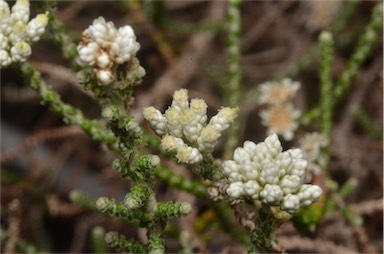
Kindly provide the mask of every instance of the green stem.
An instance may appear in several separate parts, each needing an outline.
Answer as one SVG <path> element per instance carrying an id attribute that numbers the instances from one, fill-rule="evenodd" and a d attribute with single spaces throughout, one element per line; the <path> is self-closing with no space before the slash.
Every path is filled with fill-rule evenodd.
<path id="1" fill-rule="evenodd" d="M 47 28 L 47 32 L 43 35 L 52 41 L 56 44 L 61 47 L 62 55 L 67 59 L 71 61 L 71 65 L 74 69 L 78 70 L 80 66 L 76 63 L 77 51 L 77 45 L 73 41 L 72 37 L 65 32 L 65 26 L 59 16 L 57 12 L 57 1 L 46 1 L 44 4 L 46 5 L 44 9 L 49 10 L 49 20 Z"/>
<path id="2" fill-rule="evenodd" d="M 92 246 L 95 254 L 96 253 L 107 253 L 107 250 L 104 239 L 105 235 L 105 232 L 103 228 L 99 226 L 92 228 L 91 236 L 92 244 Z"/>
<path id="3" fill-rule="evenodd" d="M 192 194 L 198 198 L 205 198 L 206 196 L 205 194 L 206 188 L 203 184 L 197 181 L 191 180 L 188 179 L 180 175 L 176 174 L 171 170 L 163 166 L 159 166 L 155 172 L 157 178 L 163 181 L 170 187 L 174 187 L 180 190 L 188 192 Z"/>
<path id="4" fill-rule="evenodd" d="M 342 74 L 340 78 L 336 84 L 333 92 L 334 96 L 333 107 L 338 102 L 339 102 L 350 87 L 353 80 L 356 76 L 364 61 L 368 58 L 371 53 L 373 46 L 378 40 L 380 37 L 382 26 L 382 12 L 383 6 L 382 1 L 375 6 L 372 12 L 370 21 L 366 27 L 363 33 L 359 36 L 358 43 L 354 52 L 348 62 L 346 68 Z M 320 108 L 316 106 L 303 115 L 300 121 L 302 125 L 307 125 L 317 119 L 320 115 Z"/>
<path id="5" fill-rule="evenodd" d="M 273 249 L 272 242 L 274 241 L 275 233 L 275 229 L 276 220 L 269 206 L 263 205 L 260 209 L 255 223 L 256 227 L 251 233 L 250 237 L 252 245 L 248 248 L 248 253 L 272 253 Z"/>
<path id="6" fill-rule="evenodd" d="M 55 91 L 42 79 L 40 72 L 36 71 L 28 62 L 22 64 L 21 68 L 23 75 L 29 82 L 30 87 L 37 91 L 39 95 L 40 99 L 43 104 L 48 104 L 50 110 L 55 113 L 62 117 L 64 121 L 68 124 L 72 124 L 77 125 L 86 133 L 91 136 L 93 140 L 106 143 L 114 152 L 118 151 L 117 143 L 116 142 L 116 138 L 113 133 L 108 130 L 104 129 L 97 121 L 87 118 L 79 109 L 72 106 L 63 102 L 62 101 L 59 94 Z"/>
<path id="7" fill-rule="evenodd" d="M 333 92 L 332 94 L 332 73 L 333 51 L 333 40 L 332 35 L 328 32 L 322 32 L 320 36 L 320 50 L 321 54 L 320 65 L 320 80 L 321 96 L 320 100 L 321 114 L 320 116 L 321 120 L 321 130 L 323 135 L 327 140 L 328 144 L 331 142 L 332 120 Z M 324 166 L 324 170 L 328 169 L 330 157 L 330 153 L 329 144 L 323 150 Z"/>
<path id="8" fill-rule="evenodd" d="M 238 107 L 241 103 L 242 99 L 241 88 L 241 23 L 240 8 L 241 0 L 230 0 L 228 8 L 228 48 L 229 78 L 229 82 L 226 88 L 227 97 L 228 103 L 230 107 Z M 240 134 L 241 114 L 237 120 L 233 122 L 231 127 L 228 132 L 228 138 L 226 142 L 225 151 L 225 157 L 229 157 L 232 153 L 238 142 Z"/>

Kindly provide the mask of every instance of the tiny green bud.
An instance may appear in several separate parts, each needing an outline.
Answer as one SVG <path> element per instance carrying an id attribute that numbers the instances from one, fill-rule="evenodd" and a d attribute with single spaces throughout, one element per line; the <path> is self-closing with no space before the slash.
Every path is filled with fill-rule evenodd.
<path id="1" fill-rule="evenodd" d="M 332 41 L 332 35 L 331 33 L 327 31 L 323 31 L 320 35 L 319 37 L 321 41 Z"/>
<path id="2" fill-rule="evenodd" d="M 112 163 L 112 169 L 117 171 L 120 172 L 121 170 L 121 163 L 120 159 L 115 159 Z"/>
<path id="3" fill-rule="evenodd" d="M 106 119 L 107 120 L 111 120 L 114 116 L 115 115 L 116 115 L 112 107 L 109 107 L 107 106 L 103 108 L 102 111 L 102 117 Z"/>
<path id="4" fill-rule="evenodd" d="M 191 212 L 192 208 L 190 204 L 185 202 L 179 202 L 171 203 L 173 202 L 169 202 L 165 203 L 158 203 L 157 206 L 157 210 L 155 211 L 155 215 L 156 217 L 166 219 L 164 218 L 179 217 L 186 215 Z"/>
<path id="5" fill-rule="evenodd" d="M 97 226 L 92 229 L 91 237 L 92 241 L 93 249 L 95 253 L 106 253 L 106 249 L 105 242 L 103 239 L 105 237 L 105 233 L 104 228 L 100 226 Z"/>
<path id="6" fill-rule="evenodd" d="M 97 227 L 94 227 L 92 231 L 92 235 L 96 237 L 100 237 L 100 236 L 104 235 L 105 231 L 104 231 L 103 227 L 99 226 L 95 226 Z"/>
<path id="7" fill-rule="evenodd" d="M 72 202 L 76 202 L 81 196 L 81 192 L 77 190 L 72 190 L 69 195 L 69 197 Z"/>
<path id="8" fill-rule="evenodd" d="M 90 82 L 92 78 L 92 77 L 91 73 L 87 70 L 82 70 L 78 72 L 77 72 L 76 76 L 76 80 L 81 84 L 85 84 Z"/>
<path id="9" fill-rule="evenodd" d="M 132 187 L 131 192 L 127 194 L 124 200 L 124 205 L 129 209 L 135 209 L 141 207 L 147 200 L 150 194 L 150 191 L 147 185 L 134 184 Z"/>
<path id="10" fill-rule="evenodd" d="M 130 122 L 129 120 L 127 127 L 128 131 L 129 131 L 136 134 L 136 135 L 140 136 L 142 132 L 140 127 L 136 121 L 132 120 Z"/>
<path id="11" fill-rule="evenodd" d="M 164 241 L 163 237 L 162 237 L 158 235 L 152 235 L 149 237 L 148 244 L 148 253 L 155 254 L 162 254 L 165 252 L 164 245 Z"/>
<path id="12" fill-rule="evenodd" d="M 98 198 L 98 199 L 96 203 L 96 206 L 99 211 L 103 213 L 107 212 L 110 205 L 110 202 L 108 198 L 106 197 L 102 197 Z"/>
<path id="13" fill-rule="evenodd" d="M 190 213 L 192 209 L 191 205 L 189 203 L 185 202 L 184 202 L 182 203 L 181 204 L 180 208 L 180 212 L 182 215 L 186 215 Z"/>
<path id="14" fill-rule="evenodd" d="M 119 235 L 117 232 L 108 232 L 105 236 L 104 238 L 108 245 L 112 247 L 116 247 L 118 245 L 118 241 Z"/>
<path id="15" fill-rule="evenodd" d="M 160 160 L 159 156 L 155 155 L 149 155 L 150 159 L 150 162 L 152 166 L 153 167 L 155 168 L 160 165 Z"/>

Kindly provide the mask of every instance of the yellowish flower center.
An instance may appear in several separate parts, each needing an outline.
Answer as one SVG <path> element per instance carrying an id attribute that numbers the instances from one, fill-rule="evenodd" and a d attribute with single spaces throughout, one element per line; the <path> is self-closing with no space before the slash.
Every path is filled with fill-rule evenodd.
<path id="1" fill-rule="evenodd" d="M 282 107 L 276 107 L 271 111 L 270 116 L 268 120 L 268 125 L 277 130 L 282 131 L 289 129 L 292 123 L 293 119 L 292 113 L 288 111 L 284 108 Z"/>

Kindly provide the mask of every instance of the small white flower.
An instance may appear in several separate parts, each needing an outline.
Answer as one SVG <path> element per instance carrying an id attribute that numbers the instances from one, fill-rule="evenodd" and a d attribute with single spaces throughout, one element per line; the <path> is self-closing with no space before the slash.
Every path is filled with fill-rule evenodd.
<path id="1" fill-rule="evenodd" d="M 322 192 L 321 188 L 319 186 L 308 184 L 304 184 L 300 189 L 297 195 L 300 199 L 300 201 L 301 205 L 306 206 L 308 206 L 314 202 L 321 196 Z"/>
<path id="2" fill-rule="evenodd" d="M 12 8 L 11 20 L 13 23 L 17 21 L 20 21 L 24 23 L 27 23 L 29 18 L 30 12 L 30 4 L 28 0 L 17 0 L 15 4 Z"/>
<path id="3" fill-rule="evenodd" d="M 178 112 L 180 112 L 183 110 L 184 110 L 188 109 L 189 105 L 188 96 L 188 90 L 186 89 L 181 89 L 174 92 L 171 107 L 172 108 Z"/>
<path id="4" fill-rule="evenodd" d="M 236 108 L 222 107 L 217 114 L 210 119 L 209 124 L 213 126 L 218 132 L 222 132 L 223 131 L 229 127 L 230 123 L 232 123 L 237 115 L 238 109 Z"/>
<path id="5" fill-rule="evenodd" d="M 79 45 L 77 48 L 79 55 L 78 61 L 80 65 L 85 66 L 91 66 L 95 64 L 97 56 L 98 56 L 100 49 L 99 45 L 95 42 L 90 42 L 86 45 Z"/>
<path id="6" fill-rule="evenodd" d="M 282 178 L 280 185 L 281 186 L 284 193 L 287 194 L 291 193 L 295 193 L 298 191 L 302 184 L 302 178 L 297 175 L 287 175 Z"/>
<path id="7" fill-rule="evenodd" d="M 28 23 L 30 12 L 30 5 L 28 0 L 17 0 L 11 12 L 8 5 L 4 0 L 0 0 L 0 43 L 1 49 L 0 67 L 4 67 L 9 65 L 13 62 L 19 62 L 17 63 L 25 62 L 31 54 L 31 43 L 37 41 L 44 32 L 48 21 L 48 12 L 38 15 Z"/>
<path id="8" fill-rule="evenodd" d="M 213 151 L 214 147 L 216 144 L 221 135 L 212 125 L 208 125 L 205 127 L 201 129 L 200 135 L 197 139 L 199 150 L 209 152 Z"/>
<path id="9" fill-rule="evenodd" d="M 239 171 L 243 177 L 244 180 L 255 180 L 260 178 L 259 169 L 258 164 L 252 161 L 243 161 L 240 165 Z"/>
<path id="10" fill-rule="evenodd" d="M 284 104 L 291 101 L 294 97 L 300 87 L 300 82 L 295 82 L 288 78 L 286 78 L 279 81 L 267 82 L 260 85 L 259 88 L 259 92 L 260 94 L 258 102 L 261 104 L 278 105 Z"/>
<path id="11" fill-rule="evenodd" d="M 202 156 L 198 150 L 198 149 L 187 146 L 184 146 L 177 150 L 176 158 L 181 162 L 183 163 L 190 164 L 195 164 L 201 161 L 202 160 Z"/>
<path id="12" fill-rule="evenodd" d="M 243 183 L 241 182 L 232 182 L 228 187 L 226 191 L 228 195 L 232 198 L 236 199 L 240 198 L 243 194 Z"/>
<path id="13" fill-rule="evenodd" d="M 183 131 L 183 126 L 181 123 L 181 117 L 179 113 L 175 108 L 171 107 L 169 107 L 166 111 L 164 115 L 167 121 L 167 129 L 170 134 L 176 137 L 182 137 Z"/>
<path id="14" fill-rule="evenodd" d="M 222 134 L 222 131 L 229 127 L 229 125 L 235 118 L 237 113 L 237 109 L 225 108 L 220 109 L 218 113 L 207 123 L 207 104 L 201 99 L 193 99 L 189 103 L 188 90 L 181 89 L 174 92 L 171 105 L 162 116 L 159 111 L 152 107 L 144 111 L 144 118 L 150 122 L 151 126 L 159 136 L 169 135 L 175 138 L 181 139 L 186 145 L 183 150 L 177 149 L 177 157 L 179 161 L 191 163 L 193 161 L 194 163 L 202 161 L 202 154 L 211 153 Z M 193 153 L 188 159 L 185 154 L 188 150 Z M 238 172 L 234 172 L 233 177 L 242 177 Z"/>
<path id="15" fill-rule="evenodd" d="M 39 40 L 41 35 L 45 32 L 45 27 L 47 26 L 48 22 L 48 13 L 44 13 L 46 14 L 40 14 L 38 15 L 28 23 L 27 28 L 27 33 L 30 39 L 30 41 L 34 42 Z"/>
<path id="16" fill-rule="evenodd" d="M 8 35 L 8 38 L 9 40 L 13 45 L 17 43 L 17 42 L 24 41 L 27 39 L 27 24 L 24 23 L 20 21 L 16 21 L 18 22 L 14 23 L 12 27 L 13 27 L 12 33 Z"/>
<path id="17" fill-rule="evenodd" d="M 277 157 L 277 155 L 281 153 L 282 151 L 282 147 L 277 135 L 273 133 L 273 134 L 267 137 L 264 142 L 266 146 L 268 149 L 268 153 L 273 159 Z"/>
<path id="18" fill-rule="evenodd" d="M 260 192 L 260 196 L 262 199 L 262 201 L 271 205 L 278 205 L 283 199 L 283 194 L 284 194 L 280 186 L 278 185 L 265 184 L 264 189 Z"/>
<path id="19" fill-rule="evenodd" d="M 93 21 L 93 23 L 89 28 L 84 31 L 84 33 L 89 35 L 91 39 L 97 43 L 100 47 L 105 48 L 109 47 L 116 37 L 117 33 L 117 31 L 113 23 L 111 22 L 106 22 L 104 18 L 103 17 L 99 17 Z"/>
<path id="20" fill-rule="evenodd" d="M 114 81 L 114 77 L 111 71 L 107 69 L 106 70 L 102 69 L 96 72 L 96 76 L 99 82 L 99 84 L 103 85 L 107 85 L 113 82 Z"/>
<path id="21" fill-rule="evenodd" d="M 201 125 L 205 125 L 207 120 L 207 107 L 208 107 L 204 100 L 195 98 L 191 100 L 190 105 L 190 109 L 194 114 L 194 119 L 191 121 L 194 123 L 196 122 Z"/>
<path id="22" fill-rule="evenodd" d="M 233 157 L 236 162 L 240 164 L 244 161 L 248 161 L 251 160 L 252 153 L 251 155 L 247 150 L 241 147 L 239 147 L 235 149 Z"/>
<path id="23" fill-rule="evenodd" d="M 15 62 L 23 62 L 27 60 L 27 59 L 31 54 L 31 48 L 29 44 L 25 42 L 21 41 L 19 42 L 18 42 L 11 48 L 10 53 L 11 51 L 12 61 Z"/>
<path id="24" fill-rule="evenodd" d="M 10 56 L 6 50 L 0 50 L 0 66 L 9 66 L 7 65 L 11 64 L 12 60 Z"/>
<path id="25" fill-rule="evenodd" d="M 276 133 L 282 135 L 285 140 L 291 140 L 293 137 L 293 133 L 298 127 L 298 119 L 301 114 L 299 110 L 294 109 L 292 104 L 289 104 L 281 106 L 276 106 L 260 111 L 260 115 L 262 119 L 262 124 L 268 128 L 268 133 Z"/>
<path id="26" fill-rule="evenodd" d="M 84 67 L 88 66 L 92 68 L 96 74 L 102 72 L 104 75 L 95 75 L 98 79 L 100 85 L 111 84 L 114 80 L 115 69 L 116 65 L 125 63 L 131 60 L 131 67 L 133 63 L 139 66 L 135 70 L 130 69 L 131 74 L 136 78 L 141 77 L 146 73 L 134 60 L 136 54 L 140 47 L 133 30 L 130 26 L 126 26 L 122 27 L 117 30 L 112 22 L 107 22 L 103 17 L 99 17 L 84 31 L 82 40 L 77 48 L 79 55 L 77 62 Z M 104 74 L 108 74 L 109 71 L 111 75 L 107 76 Z M 100 80 L 100 76 L 106 79 Z M 112 78 L 109 83 L 108 77 Z"/>
<path id="27" fill-rule="evenodd" d="M 199 141 L 199 136 L 202 131 L 203 127 L 204 126 L 200 124 L 196 121 L 193 121 L 193 119 L 190 119 L 192 120 L 185 124 L 184 123 L 183 134 L 188 141 L 194 143 L 199 143 L 199 147 L 203 148 L 204 146 L 206 150 L 209 150 L 208 145 L 208 144 L 203 143 L 200 145 Z M 204 141 L 200 141 L 201 142 L 206 142 Z"/>
<path id="28" fill-rule="evenodd" d="M 260 190 L 260 186 L 258 182 L 254 180 L 252 180 L 245 182 L 245 184 L 243 186 L 243 192 L 247 195 L 251 197 L 253 199 L 257 199 L 259 198 Z"/>
<path id="29" fill-rule="evenodd" d="M 144 118 L 148 121 L 149 121 L 151 125 L 155 131 L 158 135 L 164 135 L 166 132 L 166 123 L 167 123 L 166 119 L 161 113 L 161 112 L 153 107 L 146 107 L 143 112 Z"/>
<path id="30" fill-rule="evenodd" d="M 265 184 L 277 184 L 279 181 L 279 169 L 275 164 L 270 161 L 263 161 L 262 165 L 261 166 L 261 172 L 259 178 L 260 183 Z"/>
<path id="31" fill-rule="evenodd" d="M 112 43 L 111 46 L 111 52 L 114 54 L 116 63 L 121 64 L 128 61 L 133 57 L 135 56 L 137 52 L 140 48 L 140 44 L 136 42 L 136 37 L 133 30 L 130 26 L 125 26 L 118 29 L 117 35 L 115 39 Z"/>
<path id="32" fill-rule="evenodd" d="M 286 211 L 291 214 L 297 211 L 300 207 L 300 199 L 297 195 L 291 194 L 286 194 L 288 195 L 284 196 L 283 201 L 281 205 L 281 209 Z"/>
<path id="33" fill-rule="evenodd" d="M 185 145 L 182 139 L 169 135 L 166 135 L 162 138 L 161 143 L 161 148 L 166 151 L 171 152 L 175 152 L 185 146 Z"/>
<path id="34" fill-rule="evenodd" d="M 222 163 L 224 173 L 227 175 L 230 181 L 237 181 L 241 180 L 241 176 L 239 173 L 240 169 L 239 164 L 232 160 L 227 160 Z"/>
<path id="35" fill-rule="evenodd" d="M 0 50 L 5 50 L 7 49 L 9 44 L 8 39 L 7 37 L 2 34 L 0 34 Z"/>
<path id="36" fill-rule="evenodd" d="M 8 5 L 4 0 L 0 0 L 0 21 L 1 19 L 0 26 L 0 33 L 6 36 L 8 36 L 12 31 L 13 27 L 11 24 L 10 13 Z"/>
<path id="37" fill-rule="evenodd" d="M 96 64 L 99 68 L 104 69 L 111 65 L 111 60 L 109 56 L 106 52 L 102 52 L 97 56 L 96 60 Z"/>
<path id="38" fill-rule="evenodd" d="M 238 202 L 247 197 L 271 206 L 277 208 L 280 212 L 276 210 L 274 214 L 281 217 L 285 212 L 292 213 L 298 210 L 301 206 L 307 206 L 316 201 L 321 196 L 321 188 L 314 185 L 303 185 L 303 178 L 307 164 L 300 149 L 292 149 L 282 152 L 281 144 L 276 134 L 272 134 L 262 142 L 255 144 L 250 141 L 245 141 L 243 147 L 236 148 L 234 154 L 234 160 L 227 160 L 222 163 L 223 172 L 230 184 L 230 188 L 227 192 L 233 202 Z M 240 186 L 244 186 L 241 192 Z"/>

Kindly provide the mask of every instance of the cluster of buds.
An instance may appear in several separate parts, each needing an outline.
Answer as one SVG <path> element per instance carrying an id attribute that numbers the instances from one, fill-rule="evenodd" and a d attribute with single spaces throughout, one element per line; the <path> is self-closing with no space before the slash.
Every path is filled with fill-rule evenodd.
<path id="1" fill-rule="evenodd" d="M 207 105 L 203 99 L 192 99 L 189 103 L 188 92 L 186 89 L 181 89 L 174 92 L 172 104 L 163 114 L 158 110 L 153 107 L 148 107 L 143 110 L 144 118 L 149 121 L 150 125 L 158 135 L 162 137 L 161 148 L 168 152 L 175 153 L 178 161 L 189 164 L 194 164 L 201 161 L 204 153 L 211 153 L 225 129 L 227 129 L 237 115 L 237 109 L 226 107 L 221 108 L 216 115 L 212 117 L 207 124 Z"/>
<path id="2" fill-rule="evenodd" d="M 278 207 L 282 210 L 292 214 L 297 211 L 300 207 L 308 206 L 317 200 L 322 193 L 321 188 L 315 185 L 307 184 L 303 184 L 303 178 L 307 165 L 307 161 L 303 159 L 303 152 L 299 149 L 292 149 L 282 152 L 282 146 L 276 134 L 272 134 L 263 142 L 256 144 L 250 141 L 245 141 L 243 147 L 235 148 L 233 160 L 227 160 L 223 162 L 223 171 L 230 183 L 226 191 L 228 195 L 234 202 L 239 201 L 245 198 L 253 199 L 273 207 Z"/>
<path id="3" fill-rule="evenodd" d="M 21 63 L 26 61 L 32 52 L 30 44 L 39 40 L 41 35 L 45 32 L 45 28 L 48 22 L 48 11 L 44 14 L 39 14 L 33 19 L 28 22 L 30 14 L 30 5 L 29 0 L 17 0 L 11 11 L 8 4 L 4 0 L 0 0 L 0 18 L 1 22 L 0 27 L 0 68 L 5 67 L 13 63 Z"/>
<path id="4" fill-rule="evenodd" d="M 268 82 L 264 83 L 259 86 L 259 103 L 267 106 L 266 109 L 260 111 L 260 115 L 262 119 L 262 123 L 268 128 L 268 133 L 276 133 L 282 135 L 285 140 L 291 140 L 293 137 L 293 132 L 297 129 L 298 125 L 297 121 L 301 114 L 301 112 L 294 107 L 292 102 L 297 92 L 300 87 L 300 83 L 291 81 L 293 80 L 286 78 L 276 82 Z"/>
<path id="5" fill-rule="evenodd" d="M 77 48 L 79 54 L 78 63 L 82 66 L 87 67 L 91 67 L 93 73 L 97 78 L 99 85 L 107 85 L 112 83 L 115 79 L 115 71 L 118 65 L 132 60 L 141 46 L 137 41 L 132 27 L 127 25 L 116 29 L 112 22 L 106 22 L 102 16 L 93 21 L 93 24 L 84 31 L 82 35 L 82 40 Z"/>

